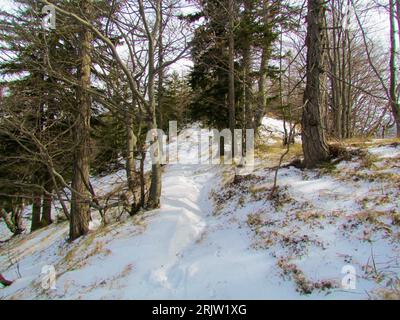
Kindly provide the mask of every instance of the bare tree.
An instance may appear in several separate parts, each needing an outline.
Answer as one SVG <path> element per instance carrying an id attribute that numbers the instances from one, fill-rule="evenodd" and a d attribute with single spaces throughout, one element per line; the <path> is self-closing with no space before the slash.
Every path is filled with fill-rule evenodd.
<path id="1" fill-rule="evenodd" d="M 228 92 L 229 98 L 228 97 L 229 119 L 229 127 L 232 133 L 232 144 L 234 139 L 234 130 L 236 127 L 236 118 L 235 95 L 235 44 L 234 35 L 235 19 L 234 0 L 228 0 L 228 11 L 229 21 L 228 42 L 229 54 L 228 52 L 229 68 L 228 74 L 229 80 L 229 88 Z M 233 153 L 233 147 L 232 150 Z"/>
<path id="2" fill-rule="evenodd" d="M 112 56 L 126 78 L 131 94 L 132 113 L 137 109 L 139 114 L 143 112 L 144 117 L 140 117 L 139 121 L 143 120 L 148 129 L 157 129 L 157 117 L 155 89 L 156 80 L 160 70 L 164 70 L 185 56 L 188 48 L 187 36 L 182 30 L 182 25 L 170 27 L 168 38 L 169 42 L 164 42 L 162 55 L 164 59 L 157 59 L 159 34 L 162 22 L 165 30 L 173 19 L 176 23 L 175 11 L 178 1 L 170 0 L 167 5 L 163 6 L 164 0 L 140 1 L 126 1 L 121 14 L 111 19 L 118 30 L 121 38 L 125 40 L 125 44 L 128 49 L 129 57 L 127 61 L 120 54 L 114 41 L 100 30 L 87 19 L 56 6 L 56 10 L 61 14 L 75 19 L 78 23 L 91 31 L 98 39 L 106 44 L 111 51 Z M 152 164 L 151 184 L 147 204 L 148 209 L 157 208 L 160 202 L 161 188 L 161 167 L 159 163 Z M 132 155 L 132 146 L 136 147 L 137 137 L 130 129 L 131 141 L 128 142 L 128 154 Z M 162 21 L 162 10 L 168 10 L 166 18 Z M 49 4 L 47 0 L 40 1 Z M 160 137 L 155 136 L 155 141 Z"/>
<path id="3" fill-rule="evenodd" d="M 89 162 L 90 148 L 90 128 L 91 106 L 91 97 L 88 91 L 91 85 L 91 70 L 92 64 L 91 55 L 93 34 L 91 30 L 85 26 L 81 26 L 80 41 L 80 55 L 81 63 L 79 72 L 80 76 L 80 85 L 78 89 L 78 108 L 76 116 L 75 124 L 73 128 L 73 135 L 77 145 L 74 156 L 74 162 L 72 182 L 71 186 L 72 190 L 70 220 L 70 239 L 73 240 L 85 234 L 89 231 L 90 212 L 89 199 L 90 201 L 89 182 L 89 174 L 90 166 Z M 81 7 L 83 15 L 89 19 L 92 14 L 91 0 L 81 0 Z"/>
<path id="4" fill-rule="evenodd" d="M 326 140 L 324 123 L 323 118 L 325 114 L 326 106 L 324 105 L 325 101 L 323 95 L 324 86 L 325 50 L 326 43 L 325 32 L 325 2 L 321 0 L 308 0 L 307 31 L 307 37 L 306 41 L 307 49 L 307 82 L 304 94 L 304 108 L 302 118 L 302 135 L 304 159 L 304 165 L 308 168 L 314 167 L 321 162 L 327 160 L 329 156 L 329 149 Z"/>
<path id="5" fill-rule="evenodd" d="M 358 26 L 361 32 L 369 65 L 379 80 L 382 88 L 390 104 L 390 106 L 397 129 L 397 136 L 400 136 L 400 105 L 398 100 L 397 87 L 397 79 L 396 58 L 396 37 L 395 18 L 397 10 L 393 1 L 389 0 L 389 4 L 387 8 L 389 10 L 390 28 L 390 48 L 389 71 L 390 69 L 389 86 L 381 75 L 377 67 L 372 58 L 371 49 L 368 42 L 367 33 L 363 25 L 354 0 L 350 0 L 352 5 Z"/>
<path id="6" fill-rule="evenodd" d="M 396 6 L 395 1 L 397 4 L 397 8 L 399 11 L 399 6 L 398 1 L 393 0 L 389 0 L 390 20 L 390 83 L 389 88 L 390 104 L 396 124 L 397 130 L 397 137 L 400 137 L 400 105 L 399 98 L 397 93 L 398 77 L 398 72 L 396 60 L 397 49 L 396 38 Z M 400 31 L 398 31 L 399 35 L 400 37 Z"/>

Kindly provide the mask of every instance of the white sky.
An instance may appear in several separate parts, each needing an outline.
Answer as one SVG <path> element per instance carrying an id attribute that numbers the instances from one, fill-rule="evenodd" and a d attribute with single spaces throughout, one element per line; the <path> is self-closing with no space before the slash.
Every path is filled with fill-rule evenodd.
<path id="1" fill-rule="evenodd" d="M 0 0 L 0 8 L 3 10 L 9 10 L 13 5 L 13 1 L 9 0 Z"/>
<path id="2" fill-rule="evenodd" d="M 366 28 L 368 31 L 368 36 L 373 39 L 376 39 L 384 45 L 389 42 L 389 23 L 388 14 L 382 10 L 379 12 L 375 12 L 366 20 L 367 24 Z M 10 0 L 0 0 L 0 8 L 3 10 L 12 10 L 14 1 Z M 173 69 L 187 69 L 188 66 L 191 66 L 191 61 L 187 60 L 179 61 L 179 66 Z M 298 2 L 301 0 L 291 0 L 294 2 Z M 356 21 L 353 21 L 353 24 L 356 25 Z M 188 10 L 190 11 L 189 7 L 186 11 Z M 389 48 L 389 44 L 387 47 Z M 366 1 L 368 0 L 361 0 Z"/>

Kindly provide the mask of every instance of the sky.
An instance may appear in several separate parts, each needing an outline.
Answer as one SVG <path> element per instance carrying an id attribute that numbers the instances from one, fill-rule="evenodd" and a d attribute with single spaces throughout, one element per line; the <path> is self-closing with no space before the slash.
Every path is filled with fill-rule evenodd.
<path id="1" fill-rule="evenodd" d="M 375 12 L 372 16 L 369 17 L 369 21 L 371 26 L 374 26 L 375 31 L 373 32 L 375 33 L 380 37 L 385 38 L 383 39 L 388 39 L 389 35 L 389 20 L 387 14 L 383 13 L 384 12 L 379 13 Z M 13 6 L 13 2 L 15 1 L 9 0 L 0 0 L 0 8 L 4 10 L 8 10 L 12 8 Z M 295 0 L 293 0 L 293 2 L 298 2 Z M 185 11 L 190 10 L 189 8 Z"/>
<path id="2" fill-rule="evenodd" d="M 368 32 L 368 36 L 373 40 L 378 39 L 380 43 L 384 45 L 389 42 L 389 21 L 387 13 L 382 11 L 380 12 L 375 12 L 369 16 L 366 21 L 368 25 L 367 28 Z M 190 60 L 185 59 L 172 69 L 175 69 L 182 72 L 186 69 L 192 65 Z M 4 10 L 12 10 L 14 1 L 10 0 L 0 0 L 0 8 Z M 292 0 L 294 4 L 299 1 L 302 2 L 305 0 Z M 355 18 L 352 25 L 357 25 Z M 188 8 L 184 11 L 190 11 L 190 8 Z M 363 1 L 368 1 L 366 0 L 360 0 Z"/>
<path id="3" fill-rule="evenodd" d="M 11 8 L 12 8 L 13 4 L 13 1 L 9 0 L 0 0 L 0 8 L 3 10 L 7 10 Z"/>

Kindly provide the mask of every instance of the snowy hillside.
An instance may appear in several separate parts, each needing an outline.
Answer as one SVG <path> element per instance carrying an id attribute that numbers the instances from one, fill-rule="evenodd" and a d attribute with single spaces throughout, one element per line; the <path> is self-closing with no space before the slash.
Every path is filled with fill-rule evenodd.
<path id="1" fill-rule="evenodd" d="M 145 213 L 99 228 L 88 235 L 72 243 L 67 242 L 68 226 L 65 221 L 28 235 L 22 235 L 0 245 L 0 270 L 5 277 L 16 281 L 9 287 L 0 289 L 0 299 L 258 299 L 362 299 L 380 297 L 389 293 L 377 290 L 396 287 L 398 279 L 400 220 L 400 145 L 378 140 L 352 149 L 352 157 L 318 170 L 302 170 L 292 167 L 281 168 L 278 177 L 278 190 L 274 197 L 270 197 L 274 171 L 271 162 L 261 161 L 253 174 L 233 180 L 234 171 L 231 167 L 193 164 L 179 164 L 166 166 L 163 178 L 161 209 Z M 97 192 L 105 192 L 124 180 L 124 172 L 92 180 Z M 49 290 L 42 288 L 43 268 L 47 265 L 54 266 L 56 273 L 56 287 Z M 194 133 L 188 129 L 183 147 L 188 160 L 198 152 Z M 267 135 L 278 136 L 283 132 L 280 120 L 264 119 Z M 356 271 L 355 288 L 346 288 L 341 285 L 348 266 Z"/>

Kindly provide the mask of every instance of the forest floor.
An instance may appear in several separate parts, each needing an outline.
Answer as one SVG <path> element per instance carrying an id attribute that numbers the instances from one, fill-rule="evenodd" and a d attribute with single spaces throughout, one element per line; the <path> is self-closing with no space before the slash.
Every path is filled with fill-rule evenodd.
<path id="1" fill-rule="evenodd" d="M 0 290 L 0 299 L 281 299 L 358 299 L 399 297 L 400 237 L 400 146 L 397 140 L 378 140 L 348 141 L 343 144 L 349 152 L 346 158 L 315 170 L 301 170 L 294 167 L 284 167 L 279 172 L 277 193 L 270 197 L 277 160 L 283 151 L 279 141 L 282 134 L 282 121 L 265 118 L 262 142 L 257 145 L 256 170 L 251 174 L 235 180 L 233 167 L 189 164 L 167 165 L 163 177 L 161 209 L 140 214 L 102 227 L 95 219 L 90 226 L 95 229 L 88 235 L 72 243 L 67 242 L 68 230 L 67 222 L 60 222 L 37 232 L 16 237 L 0 245 L 0 269 L 5 277 L 15 281 L 11 286 Z M 108 190 L 124 179 L 121 171 L 93 181 L 94 188 Z M 190 129 L 185 132 L 184 151 L 189 159 L 197 154 L 195 134 Z M 54 266 L 56 273 L 55 289 L 44 289 L 44 266 Z M 285 163 L 301 155 L 301 147 L 297 141 L 290 151 Z M 350 279 L 349 270 L 355 274 L 350 286 L 343 286 L 343 279 Z"/>

